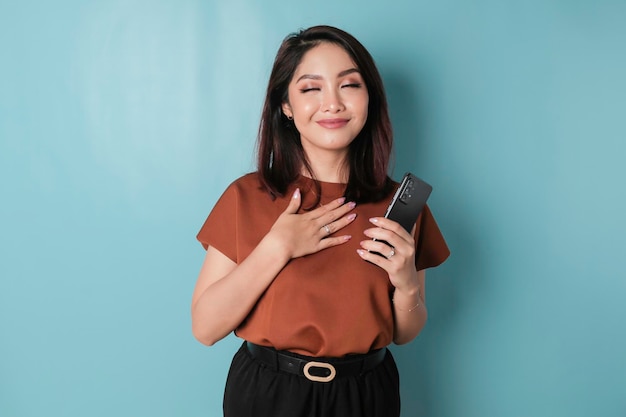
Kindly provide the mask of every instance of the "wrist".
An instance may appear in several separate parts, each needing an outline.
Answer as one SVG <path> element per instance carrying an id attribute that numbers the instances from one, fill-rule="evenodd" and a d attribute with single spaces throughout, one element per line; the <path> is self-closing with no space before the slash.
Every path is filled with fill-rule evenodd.
<path id="1" fill-rule="evenodd" d="M 418 282 L 416 281 L 407 285 L 401 286 L 396 286 L 394 292 L 394 294 L 399 294 L 404 297 L 415 297 L 417 293 L 418 295 L 420 292 L 420 286 Z"/>
<path id="2" fill-rule="evenodd" d="M 421 296 L 421 292 L 418 286 L 413 289 L 407 292 L 399 291 L 397 288 L 393 295 L 392 300 L 395 310 L 402 312 L 411 312 L 417 309 L 423 302 Z"/>
<path id="3" fill-rule="evenodd" d="M 287 248 L 280 239 L 276 238 L 272 233 L 268 233 L 262 240 L 260 244 L 265 248 L 265 253 L 267 253 L 270 258 L 277 262 L 281 263 L 287 263 L 292 257 Z"/>

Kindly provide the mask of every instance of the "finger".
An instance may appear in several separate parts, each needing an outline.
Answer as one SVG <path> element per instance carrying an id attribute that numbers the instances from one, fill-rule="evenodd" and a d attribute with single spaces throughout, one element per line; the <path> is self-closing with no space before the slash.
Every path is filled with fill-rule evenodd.
<path id="1" fill-rule="evenodd" d="M 386 258 L 389 259 L 394 256 L 398 256 L 400 252 L 399 248 L 394 247 L 387 244 L 383 242 L 371 240 L 365 240 L 360 242 L 361 248 L 365 250 L 374 254 L 374 255 L 379 254 Z"/>
<path id="2" fill-rule="evenodd" d="M 406 245 L 410 243 L 392 231 L 377 227 L 373 228 L 367 229 L 363 231 L 364 235 L 376 241 L 382 241 L 386 242 L 389 246 L 398 247 Z"/>
<path id="3" fill-rule="evenodd" d="M 322 225 L 330 224 L 336 221 L 344 216 L 356 207 L 356 202 L 349 202 L 333 209 L 322 215 L 318 219 L 319 223 Z M 341 227 L 333 229 L 337 230 Z"/>
<path id="4" fill-rule="evenodd" d="M 322 226 L 321 229 L 324 235 L 330 235 L 335 232 L 345 227 L 353 221 L 357 217 L 356 213 L 351 213 L 350 215 L 344 216 L 337 220 Z"/>
<path id="5" fill-rule="evenodd" d="M 400 224 L 392 220 L 382 217 L 375 217 L 368 220 L 375 225 L 382 229 L 391 231 L 395 234 L 400 237 L 404 240 L 410 243 L 413 241 L 413 237 L 412 233 L 407 232 Z M 415 230 L 415 224 L 412 229 Z"/>
<path id="6" fill-rule="evenodd" d="M 293 214 L 297 213 L 298 209 L 300 208 L 301 202 L 301 196 L 300 189 L 298 188 L 297 187 L 291 198 L 287 207 L 284 212 L 289 214 Z"/>
<path id="7" fill-rule="evenodd" d="M 361 258 L 378 266 L 384 269 L 387 264 L 388 266 L 390 261 L 386 258 L 375 253 L 362 249 L 357 249 L 357 253 Z"/>
<path id="8" fill-rule="evenodd" d="M 333 233 L 333 229 L 332 229 L 330 224 L 325 224 L 327 225 L 323 225 L 320 229 L 320 233 L 322 234 L 322 238 L 323 238 L 332 234 Z"/>
<path id="9" fill-rule="evenodd" d="M 345 201 L 345 197 L 341 197 L 334 200 L 315 209 L 309 212 L 313 218 L 319 218 L 332 211 L 342 206 Z"/>
<path id="10" fill-rule="evenodd" d="M 351 235 L 342 235 L 344 236 L 331 237 L 325 238 L 321 240 L 320 241 L 319 246 L 319 250 L 322 250 L 330 247 L 337 246 L 341 244 L 345 243 L 351 239 Z"/>

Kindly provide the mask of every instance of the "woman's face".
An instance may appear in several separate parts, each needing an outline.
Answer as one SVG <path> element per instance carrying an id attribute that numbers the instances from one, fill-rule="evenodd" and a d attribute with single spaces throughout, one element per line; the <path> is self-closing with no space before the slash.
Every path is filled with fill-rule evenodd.
<path id="1" fill-rule="evenodd" d="M 350 144 L 363 128 L 367 119 L 369 96 L 363 79 L 358 69 L 346 51 L 338 45 L 326 42 L 314 47 L 306 53 L 296 70 L 288 88 L 288 103 L 283 103 L 283 111 L 288 117 L 292 117 L 296 127 L 300 134 L 302 146 L 309 158 L 313 158 L 321 152 L 339 152 L 345 155 Z"/>

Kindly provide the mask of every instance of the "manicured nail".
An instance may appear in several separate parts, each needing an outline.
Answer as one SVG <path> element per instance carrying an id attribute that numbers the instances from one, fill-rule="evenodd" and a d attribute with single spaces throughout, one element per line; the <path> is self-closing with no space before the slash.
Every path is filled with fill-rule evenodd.
<path id="1" fill-rule="evenodd" d="M 295 199 L 300 197 L 300 192 L 299 188 L 297 188 L 294 193 L 293 196 L 294 200 Z"/>
<path id="2" fill-rule="evenodd" d="M 348 206 L 350 209 L 354 209 L 352 208 L 356 207 L 356 203 L 354 202 L 350 202 L 349 204 L 348 202 Z"/>
<path id="3" fill-rule="evenodd" d="M 357 216 L 356 213 L 351 213 L 353 214 L 348 215 L 347 220 L 350 221 L 354 220 L 356 217 Z"/>
<path id="4" fill-rule="evenodd" d="M 379 220 L 376 218 L 370 218 L 369 221 L 375 224 L 378 223 Z"/>
<path id="5" fill-rule="evenodd" d="M 337 199 L 337 200 L 339 204 L 343 204 L 346 198 L 345 197 L 341 197 Z"/>
<path id="6" fill-rule="evenodd" d="M 350 235 L 345 235 L 343 238 L 344 241 L 346 241 L 350 240 L 352 236 Z"/>
<path id="7" fill-rule="evenodd" d="M 356 250 L 359 255 L 362 256 L 366 253 L 365 252 L 363 249 L 358 249 Z"/>

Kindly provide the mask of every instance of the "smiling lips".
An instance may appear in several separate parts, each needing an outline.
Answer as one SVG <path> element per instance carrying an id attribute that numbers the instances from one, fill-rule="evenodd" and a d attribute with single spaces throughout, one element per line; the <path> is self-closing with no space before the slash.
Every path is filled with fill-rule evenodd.
<path id="1" fill-rule="evenodd" d="M 349 119 L 337 118 L 335 119 L 324 119 L 317 121 L 318 124 L 323 127 L 329 129 L 333 129 L 340 128 L 344 126 L 348 123 Z"/>

